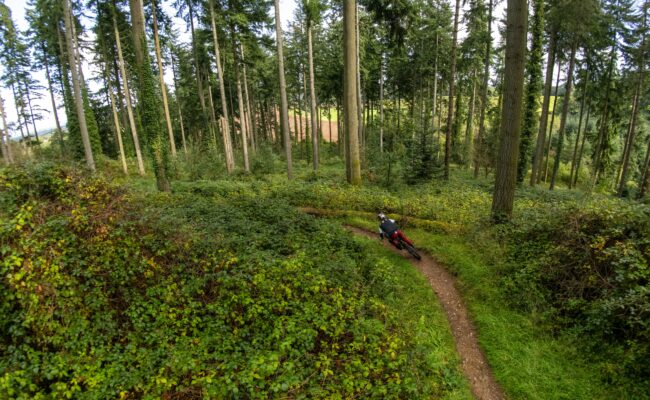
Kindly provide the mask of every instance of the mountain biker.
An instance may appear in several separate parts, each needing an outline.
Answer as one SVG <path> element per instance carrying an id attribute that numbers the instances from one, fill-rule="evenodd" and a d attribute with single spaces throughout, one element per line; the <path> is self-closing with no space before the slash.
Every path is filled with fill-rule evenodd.
<path id="1" fill-rule="evenodd" d="M 383 241 L 384 238 L 388 238 L 391 244 L 392 244 L 401 251 L 403 248 L 398 239 L 400 237 L 403 241 L 413 247 L 413 243 L 404 234 L 398 227 L 395 221 L 386 217 L 386 215 L 381 212 L 376 215 L 380 221 L 379 230 L 380 237 Z"/>

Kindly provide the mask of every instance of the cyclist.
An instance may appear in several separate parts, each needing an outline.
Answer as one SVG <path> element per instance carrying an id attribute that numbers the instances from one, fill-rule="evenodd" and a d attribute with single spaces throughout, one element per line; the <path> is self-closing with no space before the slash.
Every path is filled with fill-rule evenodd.
<path id="1" fill-rule="evenodd" d="M 388 238 L 391 244 L 392 244 L 401 251 L 403 247 L 397 239 L 400 238 L 406 243 L 413 247 L 413 244 L 409 238 L 399 229 L 395 221 L 386 217 L 381 211 L 377 216 L 380 221 L 379 230 L 380 237 L 383 241 L 384 238 Z"/>

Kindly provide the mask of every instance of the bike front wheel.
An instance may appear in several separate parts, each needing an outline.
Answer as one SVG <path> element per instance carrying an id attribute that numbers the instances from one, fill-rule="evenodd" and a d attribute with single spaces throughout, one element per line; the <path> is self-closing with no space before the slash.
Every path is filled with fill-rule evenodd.
<path id="1" fill-rule="evenodd" d="M 421 260 L 421 256 L 413 246 L 407 243 L 402 241 L 403 246 L 404 246 L 409 253 L 410 254 L 414 257 L 419 260 Z"/>

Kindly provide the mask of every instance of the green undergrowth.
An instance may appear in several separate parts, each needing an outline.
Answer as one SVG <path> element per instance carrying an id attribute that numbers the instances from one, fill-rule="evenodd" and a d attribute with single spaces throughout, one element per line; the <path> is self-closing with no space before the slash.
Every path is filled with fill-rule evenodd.
<path id="1" fill-rule="evenodd" d="M 504 258 L 504 248 L 487 249 L 468 244 L 464 239 L 441 233 L 434 233 L 418 229 L 409 229 L 407 233 L 417 246 L 431 254 L 458 278 L 457 284 L 462 293 L 479 333 L 479 341 L 485 352 L 495 376 L 511 399 L 599 399 L 622 398 L 647 398 L 643 388 L 637 388 L 630 382 L 623 386 L 612 384 L 610 374 L 602 360 L 595 363 L 590 356 L 581 352 L 582 343 L 580 338 L 567 333 L 558 335 L 549 334 L 548 324 L 542 316 L 513 310 L 507 297 L 499 271 L 508 267 L 496 261 Z M 374 221 L 357 217 L 344 219 L 346 223 L 374 231 L 376 227 Z"/>
<path id="2" fill-rule="evenodd" d="M 459 365 L 447 323 L 426 283 L 404 260 L 344 231 L 336 222 L 305 215 L 278 198 L 231 193 L 226 197 L 182 192 L 172 195 L 130 190 L 99 177 L 85 177 L 71 170 L 41 165 L 30 168 L 0 169 L 0 398 L 34 399 L 55 398 L 101 399 L 108 398 L 431 398 L 466 399 L 471 397 Z"/>

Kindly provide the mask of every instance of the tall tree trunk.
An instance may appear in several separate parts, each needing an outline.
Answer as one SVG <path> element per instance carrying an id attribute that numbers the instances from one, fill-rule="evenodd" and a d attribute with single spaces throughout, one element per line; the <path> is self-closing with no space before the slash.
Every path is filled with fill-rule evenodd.
<path id="1" fill-rule="evenodd" d="M 355 0 L 355 26 L 356 66 L 356 71 L 357 75 L 356 79 L 357 101 L 358 125 L 358 138 L 360 161 L 363 163 L 365 159 L 364 127 L 363 114 L 363 100 L 361 86 L 361 77 L 360 54 L 360 37 L 359 14 L 358 4 Z"/>
<path id="2" fill-rule="evenodd" d="M 467 120 L 466 130 L 465 137 L 465 160 L 467 163 L 467 167 L 471 169 L 471 156 L 473 153 L 473 143 L 474 135 L 473 128 L 475 105 L 476 94 L 477 86 L 477 72 L 475 68 L 473 75 L 472 84 L 472 93 L 469 104 L 469 110 Z"/>
<path id="3" fill-rule="evenodd" d="M 95 170 L 95 163 L 86 122 L 83 102 L 82 97 L 82 91 L 78 74 L 78 66 L 75 55 L 74 44 L 72 36 L 72 17 L 68 0 L 63 0 L 64 10 L 65 33 L 67 45 L 69 62 L 71 71 L 75 103 L 84 151 L 87 166 L 93 173 Z"/>
<path id="4" fill-rule="evenodd" d="M 66 157 L 65 156 L 65 151 L 64 146 L 63 131 L 60 124 L 54 93 L 51 76 L 49 68 L 49 64 L 47 61 L 43 63 L 45 67 L 46 72 L 46 76 L 51 103 L 57 131 L 58 136 L 59 140 L 60 149 L 62 158 Z M 46 49 L 44 44 L 42 41 L 40 44 L 42 52 L 45 54 Z"/>
<path id="5" fill-rule="evenodd" d="M 141 149 L 138 133 L 136 127 L 128 81 L 127 73 L 125 68 L 125 64 L 121 47 L 121 40 L 115 16 L 113 16 L 113 26 L 116 39 L 117 50 L 118 52 L 119 66 L 123 82 L 124 96 L 126 101 L 128 118 L 136 155 L 139 175 L 143 176 L 145 173 L 145 169 Z"/>
<path id="6" fill-rule="evenodd" d="M 587 73 L 585 79 L 584 86 L 582 92 L 583 97 L 582 97 L 580 109 L 579 114 L 579 122 L 577 130 L 573 155 L 571 165 L 569 185 L 569 189 L 573 188 L 574 175 L 574 171 L 577 172 L 575 168 L 576 164 L 582 129 L 583 118 L 583 114 L 586 101 L 588 94 L 588 86 L 590 75 L 589 65 L 587 68 Z M 585 134 L 586 137 L 586 131 Z"/>
<path id="7" fill-rule="evenodd" d="M 178 112 L 181 132 L 181 136 L 184 153 L 187 154 L 187 146 L 183 118 L 182 110 L 178 88 L 178 82 L 173 55 L 173 52 L 171 61 L 174 84 L 174 87 Z"/>
<path id="8" fill-rule="evenodd" d="M 577 44 L 575 40 L 572 46 L 568 70 L 567 77 L 566 90 L 563 102 L 563 106 L 558 137 L 558 143 L 554 163 L 549 190 L 554 190 L 556 179 L 560 164 L 560 160 L 562 152 L 565 133 L 565 129 L 573 84 L 573 75 L 575 63 L 575 59 L 577 48 Z"/>
<path id="9" fill-rule="evenodd" d="M 254 115 L 251 108 L 251 101 L 249 95 L 249 91 L 247 73 L 247 68 L 245 60 L 244 49 L 242 43 L 240 43 L 240 53 L 242 65 L 243 73 L 244 105 L 245 103 L 246 114 L 247 118 L 246 120 L 250 141 L 251 139 L 251 147 L 254 154 L 257 149 L 257 140 L 256 127 Z"/>
<path id="10" fill-rule="evenodd" d="M 548 113 L 550 102 L 550 96 L 552 89 L 554 66 L 555 65 L 557 32 L 554 29 L 551 33 L 548 51 L 547 67 L 546 72 L 546 80 L 544 90 L 544 96 L 541 113 L 540 122 L 536 146 L 533 156 L 532 163 L 532 169 L 530 182 L 530 186 L 533 186 L 537 184 L 539 178 L 546 140 L 546 134 L 548 118 Z"/>
<path id="11" fill-rule="evenodd" d="M 619 196 L 623 196 L 626 188 L 629 166 L 632 150 L 634 147 L 634 143 L 636 132 L 636 126 L 638 118 L 638 115 L 644 92 L 645 68 L 646 35 L 647 15 L 647 8 L 644 8 L 643 27 L 643 35 L 640 46 L 642 53 L 641 59 L 639 63 L 637 87 L 637 94 L 634 101 L 633 109 L 627 143 L 627 148 L 624 156 L 619 186 L 617 191 Z"/>
<path id="12" fill-rule="evenodd" d="M 161 49 L 158 32 L 158 26 L 156 6 L 156 0 L 152 0 L 153 29 L 156 58 L 159 72 L 159 81 L 161 89 L 164 113 L 168 132 L 172 157 L 176 158 L 176 148 L 170 113 L 169 110 L 167 94 L 167 88 L 164 79 L 164 71 L 162 61 Z"/>
<path id="13" fill-rule="evenodd" d="M 479 130 L 477 138 L 477 144 L 474 156 L 474 179 L 478 178 L 482 156 L 485 151 L 486 121 L 486 114 L 488 99 L 489 80 L 491 59 L 492 35 L 492 18 L 493 14 L 494 0 L 489 0 L 488 17 L 488 33 L 487 37 L 484 62 L 483 81 L 481 88 L 482 92 L 481 97 L 481 107 L 479 121 Z M 440 117 L 437 129 L 440 130 Z"/>
<path id="14" fill-rule="evenodd" d="M 648 142 L 645 159 L 642 171 L 642 175 L 639 182 L 639 191 L 637 194 L 637 199 L 643 199 L 650 185 L 650 139 Z"/>
<path id="15" fill-rule="evenodd" d="M 206 109 L 204 91 L 202 79 L 199 65 L 197 47 L 197 43 L 195 31 L 194 20 L 194 11 L 193 4 L 192 0 L 185 0 L 188 7 L 189 15 L 190 26 L 191 40 L 191 45 L 193 54 L 195 70 L 196 72 L 197 90 L 200 103 L 203 112 L 205 115 Z M 210 2 L 213 0 L 209 0 Z"/>
<path id="16" fill-rule="evenodd" d="M 285 152 L 285 156 L 287 165 L 287 176 L 290 181 L 293 177 L 292 166 L 292 147 L 289 132 L 288 109 L 284 66 L 283 45 L 283 37 L 280 14 L 279 0 L 274 1 L 276 36 L 277 47 L 278 67 L 278 73 L 280 89 L 281 105 L 281 115 L 282 133 Z"/>
<path id="17" fill-rule="evenodd" d="M 171 187 L 168 176 L 169 161 L 166 141 L 161 124 L 160 105 L 155 86 L 155 78 L 151 67 L 145 34 L 143 0 L 129 0 L 134 43 L 134 48 L 136 52 L 136 65 L 138 73 L 138 93 L 139 107 L 144 136 L 146 140 L 147 148 L 150 154 L 156 180 L 157 189 L 162 192 L 171 192 Z"/>
<path id="18" fill-rule="evenodd" d="M 602 113 L 598 138 L 595 154 L 595 156 L 592 187 L 598 183 L 601 166 L 603 148 L 609 125 L 609 115 L 611 87 L 611 82 L 614 69 L 617 51 L 616 49 L 616 45 L 614 45 L 611 50 L 606 82 L 607 85 L 604 104 Z"/>
<path id="19" fill-rule="evenodd" d="M 303 105 L 305 109 L 305 150 L 307 161 L 311 161 L 311 155 L 309 151 L 311 147 L 311 137 L 312 133 L 311 122 L 314 116 L 308 113 L 309 105 L 308 107 L 307 84 L 306 72 L 303 68 L 303 78 L 302 82 L 303 86 Z"/>
<path id="20" fill-rule="evenodd" d="M 311 23 L 308 23 L 307 29 L 308 47 L 309 78 L 310 82 L 310 103 L 312 119 L 311 117 L 312 137 L 312 151 L 313 167 L 314 171 L 318 171 L 319 161 L 319 150 L 318 146 L 319 142 L 317 122 L 317 110 L 315 88 L 315 80 L 313 60 L 312 31 L 313 31 Z"/>
<path id="21" fill-rule="evenodd" d="M 2 154 L 6 164 L 8 165 L 14 163 L 13 156 L 11 146 L 11 140 L 4 110 L 4 102 L 0 94 L 0 117 L 2 120 L 2 130 L 0 130 L 0 146 L 2 150 Z"/>
<path id="22" fill-rule="evenodd" d="M 432 114 L 432 126 L 435 130 L 439 130 L 439 126 L 435 126 L 435 118 L 437 106 L 438 79 L 438 65 L 439 43 L 439 36 L 436 32 L 436 47 L 434 61 L 434 73 L 433 77 L 434 81 L 433 93 Z"/>
<path id="23" fill-rule="evenodd" d="M 544 25 L 544 10 L 545 4 L 544 0 L 533 0 L 533 7 L 534 14 L 531 25 L 531 34 L 532 40 L 527 62 L 525 67 L 526 75 L 525 102 L 517 173 L 517 183 L 522 184 L 529 168 L 530 150 L 534 132 L 538 129 L 539 118 L 537 113 L 539 108 L 539 99 L 543 89 L 542 84 L 543 47 Z"/>
<path id="24" fill-rule="evenodd" d="M 577 185 L 581 163 L 583 156 L 589 123 L 591 108 L 590 106 L 587 106 L 587 116 L 586 114 L 584 133 L 582 139 L 579 152 L 577 159 L 575 173 L 572 186 L 576 187 Z"/>
<path id="25" fill-rule="evenodd" d="M 345 127 L 347 142 L 347 178 L 348 182 L 354 185 L 361 185 L 361 170 L 359 148 L 359 134 L 358 94 L 357 81 L 358 77 L 357 68 L 357 32 L 356 27 L 357 23 L 356 12 L 357 4 L 356 0 L 349 0 L 344 2 L 343 14 L 344 34 L 344 101 Z"/>
<path id="26" fill-rule="evenodd" d="M 214 7 L 214 0 L 209 0 L 210 14 L 212 32 L 218 78 L 223 118 L 221 118 L 222 124 L 221 129 L 225 155 L 226 159 L 226 166 L 228 173 L 232 173 L 235 167 L 234 156 L 231 140 L 228 110 L 223 76 L 223 72 L 221 64 L 221 59 L 216 27 Z"/>
<path id="27" fill-rule="evenodd" d="M 527 0 L 508 0 L 507 7 L 506 52 L 504 87 L 504 93 L 500 131 L 501 138 L 496 169 L 495 186 L 492 208 L 492 216 L 495 221 L 509 220 L 512 216 L 516 183 L 516 172 L 519 148 L 519 138 L 521 126 L 525 55 L 527 36 Z"/>
<path id="28" fill-rule="evenodd" d="M 107 89 L 109 93 L 111 108 L 113 116 L 113 120 L 116 131 L 119 153 L 123 171 L 125 175 L 128 175 L 128 169 L 125 156 L 120 123 L 114 97 L 112 86 L 110 81 L 110 77 L 107 73 Z"/>
<path id="29" fill-rule="evenodd" d="M 550 150 L 552 146 L 552 137 L 557 103 L 559 86 L 561 70 L 561 66 L 562 65 L 558 64 L 558 71 L 556 83 L 550 124 L 548 130 L 548 144 L 545 144 L 544 149 L 545 149 L 544 154 L 544 172 L 542 175 L 542 171 L 539 171 L 538 179 L 538 183 L 543 179 L 546 183 L 547 179 L 550 153 Z"/>
<path id="30" fill-rule="evenodd" d="M 380 153 L 383 153 L 384 149 L 384 89 L 384 81 L 383 58 L 383 50 L 380 55 L 380 83 L 379 102 L 380 124 Z"/>
<path id="31" fill-rule="evenodd" d="M 461 0 L 456 0 L 455 9 L 453 31 L 452 38 L 451 61 L 449 80 L 448 110 L 445 140 L 444 169 L 444 179 L 449 181 L 449 176 L 451 149 L 452 124 L 454 112 L 454 96 L 455 84 L 456 64 L 457 42 L 460 5 Z"/>
<path id="32" fill-rule="evenodd" d="M 232 49 L 233 51 L 233 63 L 235 72 L 236 82 L 237 98 L 239 113 L 239 120 L 242 145 L 245 171 L 250 173 L 250 167 L 248 151 L 247 122 L 246 114 L 244 105 L 242 85 L 241 86 L 240 58 L 237 51 L 237 35 L 234 27 L 231 26 L 231 32 L 233 43 Z"/>

